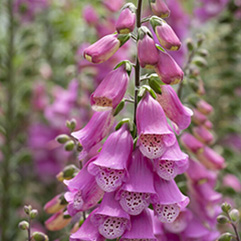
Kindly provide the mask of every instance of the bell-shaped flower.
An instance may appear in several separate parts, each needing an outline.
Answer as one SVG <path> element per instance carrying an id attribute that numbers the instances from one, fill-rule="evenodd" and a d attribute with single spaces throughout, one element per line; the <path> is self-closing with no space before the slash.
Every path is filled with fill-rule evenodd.
<path id="1" fill-rule="evenodd" d="M 155 42 L 153 38 L 151 33 L 147 27 L 143 26 L 138 29 L 138 41 L 137 45 L 138 55 L 138 59 L 142 68 L 147 68 L 151 69 L 155 67 L 159 60 L 159 56 L 158 51 L 156 47 Z M 148 52 L 147 50 L 148 48 Z"/>
<path id="2" fill-rule="evenodd" d="M 204 147 L 203 143 L 202 143 L 193 136 L 192 134 L 186 132 L 184 133 L 183 133 L 180 139 L 180 140 L 182 144 L 185 148 L 193 153 L 200 153 L 202 152 Z"/>
<path id="3" fill-rule="evenodd" d="M 105 193 L 104 197 L 98 209 L 94 214 L 91 219 L 93 224 L 98 227 L 99 233 L 105 237 L 107 239 L 115 239 L 119 237 L 123 234 L 126 229 L 130 229 L 130 217 L 121 207 L 118 201 L 115 200 L 115 192 L 110 192 L 112 193 Z"/>
<path id="4" fill-rule="evenodd" d="M 178 175 L 184 173 L 188 167 L 188 155 L 182 152 L 180 149 L 178 142 L 176 140 L 176 142 L 173 146 L 169 147 L 165 153 L 159 158 L 153 160 L 155 170 L 160 177 L 166 180 L 170 180 L 175 178 L 177 174 Z"/>
<path id="5" fill-rule="evenodd" d="M 159 77 L 160 77 L 161 81 L 165 83 L 166 84 L 170 84 L 172 85 L 180 83 L 183 80 L 184 74 L 182 70 L 178 64 L 176 62 L 167 52 L 159 51 L 159 60 L 156 66 L 155 65 L 155 70 Z"/>
<path id="6" fill-rule="evenodd" d="M 158 218 L 154 215 L 154 211 L 150 209 L 149 210 L 152 218 L 153 226 L 153 232 L 155 236 L 157 239 L 157 241 L 167 241 L 166 236 L 164 230 L 163 223 L 160 222 Z"/>
<path id="7" fill-rule="evenodd" d="M 112 56 L 114 55 L 121 45 L 121 43 L 119 39 L 118 40 L 118 35 L 114 34 L 110 34 L 110 35 L 105 36 L 90 46 L 85 49 L 83 54 L 85 59 L 86 59 L 90 62 L 97 64 L 102 63 L 106 61 Z"/>
<path id="8" fill-rule="evenodd" d="M 178 216 L 181 210 L 182 210 L 187 206 L 189 202 L 189 198 L 181 193 L 174 180 L 172 180 L 168 181 L 160 178 L 159 176 L 155 175 L 154 179 L 155 181 L 155 189 L 158 195 L 158 201 L 155 203 L 153 203 L 154 212 L 155 214 L 161 222 L 166 223 L 172 223 Z"/>
<path id="9" fill-rule="evenodd" d="M 210 104 L 205 101 L 201 99 L 201 100 L 198 101 L 196 105 L 197 105 L 197 107 L 198 111 L 199 111 L 205 115 L 206 115 L 210 114 L 213 110 L 213 108 Z"/>
<path id="10" fill-rule="evenodd" d="M 195 124 L 199 125 L 204 124 L 207 120 L 207 116 L 203 114 L 199 111 L 197 109 L 193 109 L 193 114 L 192 119 Z"/>
<path id="11" fill-rule="evenodd" d="M 157 100 L 161 105 L 165 113 L 169 119 L 177 125 L 178 129 L 183 130 L 187 128 L 190 125 L 191 121 L 191 117 L 193 113 L 192 110 L 186 107 L 182 104 L 175 91 L 171 86 L 165 85 L 161 85 L 161 90 L 162 94 L 158 94 L 157 96 Z"/>
<path id="12" fill-rule="evenodd" d="M 181 46 L 181 42 L 170 25 L 169 25 L 162 19 L 156 16 L 152 16 L 150 20 L 153 30 L 155 33 L 161 45 L 166 49 L 171 51 L 175 51 L 179 49 Z"/>
<path id="13" fill-rule="evenodd" d="M 98 186 L 95 180 L 95 177 L 90 174 L 87 170 L 89 164 L 93 162 L 96 158 L 97 157 L 95 157 L 85 164 L 85 165 L 80 171 L 73 179 L 69 180 L 65 180 L 64 183 L 68 186 L 69 192 L 65 192 L 65 198 L 69 204 L 68 204 L 67 208 L 68 212 L 71 216 L 74 216 L 77 212 L 81 211 L 85 211 L 95 206 L 103 196 L 104 194 L 103 190 Z"/>
<path id="14" fill-rule="evenodd" d="M 95 111 L 104 111 L 109 109 L 116 108 L 117 106 L 124 96 L 126 92 L 129 80 L 129 76 L 125 68 L 125 64 L 122 64 L 121 66 L 114 70 L 109 73 L 102 81 L 97 88 L 92 94 L 90 98 L 91 103 L 92 107 Z"/>
<path id="15" fill-rule="evenodd" d="M 120 204 L 125 211 L 131 215 L 139 215 L 144 209 L 148 207 L 151 202 L 155 202 L 157 200 L 157 196 L 154 188 L 153 177 L 153 167 L 151 161 L 141 154 L 141 152 L 137 149 L 133 152 L 133 157 L 129 167 L 129 179 L 121 187 L 117 192 L 116 198 L 119 200 Z"/>
<path id="16" fill-rule="evenodd" d="M 205 146 L 203 152 L 198 153 L 197 156 L 198 160 L 205 166 L 210 169 L 214 170 L 218 170 L 222 169 L 226 166 L 225 161 L 225 159 L 215 151 L 209 147 Z"/>
<path id="17" fill-rule="evenodd" d="M 107 135 L 109 131 L 112 126 L 113 121 L 113 117 L 111 111 L 106 111 L 102 112 L 95 112 L 90 120 L 86 126 L 82 129 L 78 131 L 76 131 L 70 134 L 79 141 L 79 143 L 83 149 L 81 153 L 80 154 L 80 159 L 85 157 L 88 153 L 90 149 L 98 143 Z"/>
<path id="18" fill-rule="evenodd" d="M 157 240 L 155 236 L 154 235 L 153 228 L 153 224 L 151 214 L 148 208 L 147 208 L 143 210 L 140 215 L 136 216 L 131 216 L 131 229 L 125 232 L 123 236 L 121 237 L 120 241 L 144 241 L 142 240 L 149 241 L 155 241 Z"/>
<path id="19" fill-rule="evenodd" d="M 116 25 L 116 29 L 119 34 L 127 34 L 133 31 L 135 27 L 136 17 L 136 13 L 135 15 L 136 9 L 135 5 L 131 3 L 126 3 L 128 4 L 124 5 L 118 19 L 117 20 Z"/>
<path id="20" fill-rule="evenodd" d="M 166 3 L 165 4 L 165 0 L 150 0 L 151 9 L 154 14 L 162 18 L 166 18 L 169 17 L 170 13 L 170 11 Z"/>
<path id="21" fill-rule="evenodd" d="M 147 92 L 138 105 L 137 110 L 136 118 L 137 124 L 137 129 L 139 137 L 139 148 L 143 155 L 144 155 L 151 159 L 157 158 L 161 156 L 168 148 L 174 144 L 176 140 L 175 135 L 171 130 L 167 122 L 165 114 L 162 108 L 159 103 L 150 96 L 149 92 Z"/>
<path id="22" fill-rule="evenodd" d="M 90 214 L 78 230 L 70 236 L 70 241 L 83 241 L 81 240 L 90 241 L 105 241 L 105 239 L 99 232 L 97 227 L 93 225 L 93 224 L 91 221 L 92 217 L 96 212 L 98 209 L 93 210 Z"/>
<path id="23" fill-rule="evenodd" d="M 126 125 L 123 125 L 119 130 L 111 134 L 108 138 L 104 144 L 102 149 L 96 160 L 89 165 L 88 170 L 91 174 L 95 176 L 96 181 L 100 187 L 102 189 L 106 192 L 112 192 L 116 190 L 122 183 L 127 177 L 128 175 L 127 167 L 130 160 L 133 147 L 133 142 L 131 134 L 128 130 Z"/>
<path id="24" fill-rule="evenodd" d="M 207 130 L 204 126 L 197 126 L 193 128 L 192 127 L 192 131 L 195 137 L 203 143 L 206 144 L 211 144 L 213 142 L 214 138 L 211 132 Z"/>

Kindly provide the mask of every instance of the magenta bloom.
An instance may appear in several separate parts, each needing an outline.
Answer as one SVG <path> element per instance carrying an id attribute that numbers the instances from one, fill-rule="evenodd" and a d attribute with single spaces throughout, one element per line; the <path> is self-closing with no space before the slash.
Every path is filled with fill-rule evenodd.
<path id="1" fill-rule="evenodd" d="M 158 200 L 155 204 L 154 202 L 153 206 L 155 214 L 161 222 L 166 223 L 172 223 L 178 216 L 181 210 L 182 210 L 187 206 L 189 202 L 189 198 L 185 196 L 181 193 L 174 180 L 172 180 L 168 181 L 160 178 L 159 176 L 155 175 L 155 189 L 158 195 Z"/>
<path id="2" fill-rule="evenodd" d="M 213 110 L 213 107 L 205 101 L 201 99 L 201 100 L 197 102 L 197 107 L 198 111 L 199 111 L 205 115 L 206 115 L 210 114 Z"/>
<path id="3" fill-rule="evenodd" d="M 215 170 L 223 169 L 226 165 L 225 164 L 225 159 L 220 155 L 216 152 L 210 148 L 206 146 L 205 145 L 203 152 L 198 153 L 197 156 L 198 160 L 202 162 L 204 166 L 205 166 L 210 169 Z"/>
<path id="4" fill-rule="evenodd" d="M 108 133 L 112 125 L 113 115 L 112 117 L 111 111 L 105 111 L 103 112 L 95 112 L 94 114 L 86 126 L 82 129 L 78 131 L 72 133 L 71 135 L 78 140 L 80 144 L 83 148 L 82 152 L 80 154 L 80 158 L 84 158 L 88 153 L 89 150 L 103 139 Z"/>
<path id="5" fill-rule="evenodd" d="M 150 96 L 148 91 L 146 94 L 138 104 L 136 117 L 137 121 L 137 129 L 139 137 L 139 144 L 140 144 L 139 148 L 143 155 L 147 156 L 147 157 L 152 159 L 160 157 L 167 149 L 168 147 L 172 146 L 175 142 L 175 134 L 171 131 L 166 119 L 165 114 L 162 108 L 159 103 Z"/>
<path id="6" fill-rule="evenodd" d="M 153 232 L 158 241 L 167 241 L 166 236 L 164 232 L 164 230 L 163 223 L 160 222 L 158 218 L 154 215 L 154 211 L 149 209 L 150 214 L 151 214 L 153 225 Z"/>
<path id="7" fill-rule="evenodd" d="M 143 156 L 140 151 L 136 149 L 133 154 L 133 158 L 130 164 L 129 171 L 129 178 L 126 182 L 118 191 L 116 196 L 117 200 L 120 200 L 120 204 L 125 211 L 131 215 L 139 215 L 144 209 L 148 207 L 151 202 L 155 202 L 157 197 L 154 189 L 153 178 L 153 168 L 152 164 L 149 159 Z"/>
<path id="8" fill-rule="evenodd" d="M 195 137 L 202 142 L 206 144 L 211 144 L 213 142 L 214 138 L 211 132 L 210 132 L 203 126 L 197 126 L 193 128 L 192 131 Z"/>
<path id="9" fill-rule="evenodd" d="M 159 51 L 159 59 L 158 63 L 155 68 L 155 70 L 158 75 L 162 81 L 166 84 L 170 84 L 172 85 L 180 83 L 182 81 L 184 74 L 181 68 L 180 67 L 170 55 L 166 52 Z"/>
<path id="10" fill-rule="evenodd" d="M 65 180 L 64 183 L 68 186 L 69 192 L 65 193 L 65 198 L 68 202 L 68 213 L 72 216 L 73 216 L 78 212 L 87 210 L 95 206 L 102 197 L 103 197 L 104 193 L 100 187 L 99 189 L 99 187 L 95 181 L 95 179 L 92 175 L 88 173 L 87 168 L 89 164 L 89 163 L 93 162 L 96 158 L 93 158 L 84 166 L 78 174 L 77 176 L 70 180 Z"/>
<path id="11" fill-rule="evenodd" d="M 162 93 L 161 95 L 157 94 L 157 100 L 161 105 L 165 113 L 169 119 L 177 125 L 178 129 L 183 130 L 187 128 L 190 125 L 191 121 L 191 117 L 193 113 L 192 110 L 184 106 L 179 99 L 174 89 L 170 86 L 166 85 L 162 85 L 161 88 Z"/>
<path id="12" fill-rule="evenodd" d="M 188 167 L 188 155 L 187 155 L 181 151 L 178 143 L 176 140 L 176 142 L 173 146 L 169 147 L 165 153 L 159 158 L 158 159 L 154 159 L 154 166 L 155 170 L 160 177 L 166 180 L 170 180 L 175 178 L 178 174 L 184 173 Z"/>
<path id="13" fill-rule="evenodd" d="M 169 17 L 170 13 L 170 11 L 164 0 L 151 0 L 150 3 L 152 11 L 154 14 L 162 18 L 166 18 Z"/>
<path id="14" fill-rule="evenodd" d="M 119 48 L 121 44 L 121 43 L 118 38 L 118 35 L 114 34 L 110 34 L 100 39 L 96 42 L 90 46 L 85 49 L 83 54 L 85 59 L 86 59 L 90 62 L 97 64 L 102 63 L 106 61 L 112 56 L 115 54 L 115 53 Z"/>
<path id="15" fill-rule="evenodd" d="M 133 147 L 133 141 L 132 137 L 127 128 L 124 124 L 119 130 L 111 134 L 108 138 L 104 144 L 102 149 L 100 153 L 94 162 L 89 165 L 88 170 L 91 174 L 95 176 L 96 181 L 103 190 L 107 192 L 112 192 L 116 190 L 128 176 L 127 166 L 130 159 L 131 159 L 131 155 Z"/>
<path id="16" fill-rule="evenodd" d="M 230 187 L 237 192 L 241 192 L 241 184 L 240 180 L 234 175 L 232 174 L 226 174 L 223 179 L 223 186 L 228 187 Z"/>
<path id="17" fill-rule="evenodd" d="M 123 234 L 126 229 L 130 229 L 130 217 L 127 213 L 123 211 L 121 207 L 114 197 L 115 193 L 113 192 L 111 193 L 106 193 L 98 209 L 94 214 L 92 218 L 92 223 L 96 226 L 98 226 L 99 233 L 108 239 L 114 239 L 119 237 Z"/>
<path id="18" fill-rule="evenodd" d="M 192 135 L 190 133 L 184 132 L 186 133 L 183 133 L 180 139 L 183 146 L 187 149 L 193 153 L 198 153 L 203 151 L 204 145 L 199 141 Z"/>
<path id="19" fill-rule="evenodd" d="M 103 0 L 104 5 L 110 10 L 110 11 L 115 12 L 119 11 L 122 6 L 123 6 L 124 2 L 124 0 L 117 0 L 113 1 L 107 0 Z"/>
<path id="20" fill-rule="evenodd" d="M 119 34 L 127 34 L 133 31 L 135 27 L 136 17 L 135 13 L 136 9 L 136 8 L 133 3 L 128 3 L 123 7 L 119 17 L 116 23 L 116 29 Z"/>
<path id="21" fill-rule="evenodd" d="M 125 68 L 125 63 L 118 68 L 110 72 L 103 80 L 96 89 L 91 96 L 91 102 L 92 108 L 96 111 L 101 111 L 106 110 L 112 108 L 116 108 L 119 103 L 123 98 L 126 92 L 129 80 L 129 76 Z"/>
<path id="22" fill-rule="evenodd" d="M 83 241 L 81 240 L 90 241 L 105 241 L 105 239 L 99 232 L 97 228 L 93 225 L 91 221 L 92 217 L 96 213 L 98 209 L 94 209 L 96 210 L 92 211 L 85 221 L 78 230 L 78 231 L 70 235 L 70 241 Z"/>
<path id="23" fill-rule="evenodd" d="M 98 22 L 99 18 L 98 14 L 94 8 L 93 6 L 89 5 L 88 5 L 84 7 L 83 12 L 83 17 L 88 24 L 91 25 L 96 25 Z"/>
<path id="24" fill-rule="evenodd" d="M 157 64 L 159 60 L 159 56 L 158 51 L 155 44 L 155 41 L 154 41 L 150 32 L 147 28 L 143 26 L 144 27 L 139 28 L 138 31 L 138 38 L 139 36 L 138 42 L 138 46 L 137 44 L 138 50 L 138 57 L 140 64 L 142 68 L 154 68 L 156 64 Z M 148 51 L 145 50 L 149 49 L 148 50 Z"/>
<path id="25" fill-rule="evenodd" d="M 170 25 L 168 25 L 165 21 L 160 18 L 156 16 L 152 16 L 150 20 L 153 30 L 155 33 L 161 45 L 166 49 L 172 51 L 177 51 L 181 46 L 181 42 L 173 30 Z"/>
<path id="26" fill-rule="evenodd" d="M 207 120 L 206 120 L 203 125 L 204 125 L 205 128 L 209 129 L 209 130 L 213 128 L 213 125 L 211 121 Z"/>
<path id="27" fill-rule="evenodd" d="M 140 215 L 136 216 L 131 216 L 131 228 L 130 230 L 125 232 L 123 236 L 121 237 L 120 241 L 134 241 L 132 240 L 139 241 L 143 240 L 148 241 L 155 241 L 157 240 L 155 236 L 154 235 L 153 228 L 153 224 L 151 214 L 148 208 L 147 208 L 143 210 L 143 211 Z"/>
<path id="28" fill-rule="evenodd" d="M 198 125 L 204 124 L 207 120 L 207 116 L 203 114 L 196 109 L 193 109 L 193 113 L 194 113 L 192 117 L 193 122 Z"/>

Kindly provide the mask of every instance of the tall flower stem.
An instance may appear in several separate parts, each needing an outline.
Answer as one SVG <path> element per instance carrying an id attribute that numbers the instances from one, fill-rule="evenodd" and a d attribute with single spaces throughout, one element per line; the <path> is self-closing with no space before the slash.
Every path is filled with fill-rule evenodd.
<path id="1" fill-rule="evenodd" d="M 134 118 L 134 122 L 136 125 L 136 112 L 138 101 L 137 99 L 138 95 L 138 91 L 140 84 L 140 66 L 139 61 L 137 56 L 136 60 L 135 71 L 135 101 Z M 141 28 L 141 16 L 142 4 L 142 0 L 138 0 L 138 3 L 136 15 L 136 24 L 137 30 L 140 26 Z"/>
<path id="2" fill-rule="evenodd" d="M 6 81 L 7 89 L 7 107 L 5 116 L 6 120 L 5 125 L 6 134 L 4 155 L 4 159 L 2 165 L 2 177 L 3 189 L 1 195 L 2 195 L 1 202 L 2 209 L 1 218 L 1 240 L 7 241 L 10 240 L 7 233 L 9 226 L 10 209 L 9 209 L 11 201 L 10 194 L 10 188 L 11 182 L 10 175 L 11 177 L 10 166 L 10 162 L 12 158 L 13 154 L 13 134 L 14 106 L 13 100 L 14 94 L 14 63 L 13 65 L 14 57 L 14 24 L 13 7 L 12 0 L 7 0 L 8 24 L 8 30 L 7 37 L 8 35 L 7 44 L 7 54 L 8 52 L 7 61 L 7 77 Z"/>

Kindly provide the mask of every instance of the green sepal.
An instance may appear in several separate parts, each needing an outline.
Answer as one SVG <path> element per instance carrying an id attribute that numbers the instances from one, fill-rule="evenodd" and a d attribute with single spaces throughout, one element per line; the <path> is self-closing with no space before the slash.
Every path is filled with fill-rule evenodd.
<path id="1" fill-rule="evenodd" d="M 138 35 L 137 40 L 141 39 L 139 40 L 141 40 L 147 35 L 149 35 L 152 39 L 153 37 L 151 31 L 145 26 L 141 26 L 138 30 Z"/>
<path id="2" fill-rule="evenodd" d="M 165 21 L 161 18 L 156 16 L 152 16 L 150 19 L 150 22 L 152 27 L 155 33 L 155 28 L 158 26 L 162 26 L 163 22 L 165 23 Z"/>
<path id="3" fill-rule="evenodd" d="M 129 76 L 130 76 L 132 69 L 133 65 L 129 60 L 125 60 L 123 61 L 122 61 L 115 66 L 114 69 L 116 69 L 123 65 L 125 65 L 125 69 Z"/>
<path id="4" fill-rule="evenodd" d="M 118 105 L 115 110 L 113 116 L 115 116 L 119 114 L 121 112 L 125 105 L 125 101 L 123 99 Z"/>
<path id="5" fill-rule="evenodd" d="M 122 46 L 130 39 L 131 35 L 132 34 L 119 34 L 118 37 L 117 37 L 120 42 L 120 48 Z"/>
<path id="6" fill-rule="evenodd" d="M 116 125 L 115 129 L 116 131 L 120 129 L 121 128 L 123 124 L 127 123 L 129 127 L 129 130 L 132 131 L 133 129 L 133 123 L 130 118 L 125 118 L 123 119 Z"/>
<path id="7" fill-rule="evenodd" d="M 153 79 L 149 79 L 149 81 L 148 81 L 151 88 L 158 94 L 162 94 L 162 90 L 160 85 L 156 80 L 152 78 Z"/>
<path id="8" fill-rule="evenodd" d="M 167 52 L 160 46 L 161 45 L 155 44 L 157 49 L 163 52 Z"/>

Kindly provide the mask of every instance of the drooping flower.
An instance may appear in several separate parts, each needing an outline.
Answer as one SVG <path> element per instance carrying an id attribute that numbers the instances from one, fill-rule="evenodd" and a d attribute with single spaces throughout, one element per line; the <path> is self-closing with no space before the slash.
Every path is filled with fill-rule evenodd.
<path id="1" fill-rule="evenodd" d="M 121 237 L 120 241 L 134 241 L 132 240 L 139 241 L 143 241 L 141 240 L 150 241 L 155 241 L 157 240 L 153 233 L 153 224 L 150 212 L 148 208 L 146 208 L 137 216 L 131 216 L 131 229 L 125 232 L 123 236 Z"/>
<path id="2" fill-rule="evenodd" d="M 51 214 L 55 213 L 59 211 L 64 208 L 67 204 L 64 199 L 63 195 L 61 194 L 60 194 L 56 196 L 55 197 L 45 204 L 44 209 L 45 212 Z"/>
<path id="3" fill-rule="evenodd" d="M 153 30 L 155 33 L 161 45 L 166 49 L 172 51 L 177 51 L 181 46 L 181 42 L 173 30 L 170 25 L 169 25 L 162 19 L 156 16 L 152 16 L 150 20 Z"/>
<path id="4" fill-rule="evenodd" d="M 159 176 L 155 175 L 154 180 L 155 189 L 158 195 L 158 201 L 155 203 L 153 203 L 154 212 L 155 214 L 161 222 L 166 223 L 172 223 L 178 216 L 181 210 L 185 208 L 188 204 L 189 202 L 189 198 L 185 196 L 181 193 L 174 180 L 172 180 L 168 181 L 160 178 Z"/>
<path id="5" fill-rule="evenodd" d="M 211 144 L 213 142 L 214 138 L 211 132 L 207 130 L 204 126 L 197 126 L 192 128 L 192 131 L 195 137 L 202 142 L 206 144 Z"/>
<path id="6" fill-rule="evenodd" d="M 132 160 L 129 167 L 129 177 L 127 181 L 121 187 L 117 192 L 116 198 L 119 200 L 120 204 L 125 211 L 131 215 L 139 215 L 144 209 L 148 207 L 151 202 L 155 202 L 156 198 L 157 198 L 156 193 L 154 189 L 153 178 L 153 168 L 152 164 L 149 159 L 142 155 L 140 151 L 136 149 L 133 154 Z"/>
<path id="7" fill-rule="evenodd" d="M 197 107 L 198 111 L 200 111 L 202 113 L 206 115 L 210 114 L 213 110 L 213 108 L 210 104 L 205 101 L 201 99 L 201 101 L 200 99 L 197 103 Z"/>
<path id="8" fill-rule="evenodd" d="M 126 69 L 125 64 L 122 64 L 121 66 L 116 69 L 112 71 L 106 76 L 93 93 L 90 98 L 92 107 L 95 111 L 100 111 L 107 110 L 113 108 L 113 109 L 117 107 L 117 106 L 124 96 L 126 92 L 129 80 L 129 76 Z"/>
<path id="9" fill-rule="evenodd" d="M 123 5 L 124 4 L 124 0 L 114 0 L 116 1 L 103 0 L 104 5 L 110 10 L 110 11 L 115 12 L 119 11 L 120 9 Z"/>
<path id="10" fill-rule="evenodd" d="M 204 124 L 207 120 L 207 116 L 203 114 L 199 111 L 197 109 L 193 109 L 193 114 L 192 119 L 195 124 L 199 125 Z"/>
<path id="11" fill-rule="evenodd" d="M 68 213 L 72 216 L 74 216 L 77 212 L 81 211 L 85 211 L 95 206 L 103 196 L 104 194 L 103 190 L 98 186 L 95 180 L 95 177 L 90 174 L 87 170 L 89 164 L 93 162 L 96 158 L 97 157 L 95 157 L 85 164 L 85 165 L 81 170 L 73 179 L 69 180 L 65 180 L 64 183 L 68 186 L 69 192 L 65 192 L 65 198 L 68 202 L 69 203 L 67 207 L 68 211 Z"/>
<path id="12" fill-rule="evenodd" d="M 140 145 L 139 147 L 142 154 L 152 159 L 160 157 L 167 149 L 168 147 L 172 146 L 175 142 L 175 134 L 171 131 L 166 119 L 165 114 L 162 108 L 159 103 L 150 96 L 148 91 L 138 104 L 136 117 L 137 121 L 137 129 L 139 137 L 139 141 Z"/>
<path id="13" fill-rule="evenodd" d="M 130 229 L 130 217 L 121 207 L 118 201 L 115 200 L 114 195 L 115 197 L 115 192 L 110 192 L 112 193 L 105 193 L 104 197 L 98 209 L 94 214 L 91 219 L 92 223 L 96 226 L 98 226 L 99 233 L 108 239 L 114 239 L 119 237 L 123 234 L 126 229 Z"/>
<path id="14" fill-rule="evenodd" d="M 152 37 L 152 35 L 148 28 L 143 26 L 138 29 L 138 41 L 137 45 L 138 51 L 138 59 L 142 68 L 154 68 L 156 64 L 157 64 L 159 60 L 159 56 L 158 51 L 156 47 L 155 42 Z M 148 51 L 145 50 L 149 49 L 148 50 Z"/>
<path id="15" fill-rule="evenodd" d="M 192 134 L 186 132 L 184 133 L 183 133 L 180 139 L 181 142 L 184 147 L 193 153 L 197 153 L 202 152 L 204 147 L 203 143 L 202 143 L 193 136 Z"/>
<path id="16" fill-rule="evenodd" d="M 92 211 L 85 221 L 77 231 L 70 236 L 70 241 L 83 241 L 81 240 L 90 241 L 104 241 L 105 239 L 99 232 L 97 227 L 95 227 L 91 221 L 92 217 L 97 211 L 99 209 L 94 209 L 96 210 Z"/>
<path id="17" fill-rule="evenodd" d="M 223 186 L 228 187 L 230 187 L 237 192 L 241 192 L 241 184 L 240 180 L 234 175 L 232 174 L 226 174 L 223 179 Z"/>
<path id="18" fill-rule="evenodd" d="M 118 33 L 123 34 L 127 34 L 133 31 L 135 27 L 136 17 L 135 10 L 136 12 L 136 7 L 131 3 L 127 3 L 127 4 L 123 6 L 122 10 L 118 19 L 117 20 L 116 25 L 116 29 Z"/>
<path id="19" fill-rule="evenodd" d="M 95 176 L 96 181 L 103 190 L 107 192 L 112 192 L 116 190 L 122 183 L 126 179 L 128 175 L 127 167 L 130 160 L 133 146 L 133 141 L 131 136 L 126 125 L 123 125 L 119 130 L 111 134 L 108 138 L 104 144 L 102 149 L 96 160 L 89 165 L 88 170 L 91 174 Z"/>
<path id="20" fill-rule="evenodd" d="M 172 85 L 180 83 L 182 81 L 184 74 L 181 68 L 180 67 L 175 61 L 167 52 L 159 51 L 159 60 L 156 66 L 155 65 L 155 70 L 159 77 L 160 77 L 161 81 L 165 83 L 166 84 L 170 84 Z"/>
<path id="21" fill-rule="evenodd" d="M 175 91 L 171 86 L 165 85 L 161 85 L 161 90 L 162 94 L 161 95 L 157 94 L 157 100 L 161 105 L 165 113 L 169 119 L 177 125 L 178 129 L 183 130 L 187 128 L 190 125 L 191 121 L 191 117 L 193 113 L 192 110 L 186 107 L 182 104 Z"/>
<path id="22" fill-rule="evenodd" d="M 213 128 L 213 125 L 211 121 L 207 120 L 206 120 L 203 125 L 204 125 L 205 128 L 209 129 L 209 130 Z"/>
<path id="23" fill-rule="evenodd" d="M 154 14 L 162 18 L 166 18 L 169 17 L 170 13 L 170 11 L 164 0 L 150 0 L 150 3 L 152 11 Z"/>
<path id="24" fill-rule="evenodd" d="M 86 5 L 83 10 L 83 17 L 85 20 L 89 25 L 96 25 L 98 22 L 99 18 L 98 14 L 93 7 L 94 6 L 88 5 Z"/>
<path id="25" fill-rule="evenodd" d="M 181 151 L 178 143 L 176 140 L 176 142 L 173 146 L 169 147 L 165 153 L 160 157 L 160 158 L 152 160 L 154 161 L 154 166 L 155 170 L 160 177 L 166 180 L 170 180 L 175 178 L 178 174 L 184 173 L 188 167 L 188 155 L 187 155 Z"/>
<path id="26" fill-rule="evenodd" d="M 80 154 L 80 158 L 84 158 L 87 154 L 89 150 L 103 139 L 108 133 L 112 125 L 113 115 L 112 117 L 111 111 L 105 111 L 103 112 L 95 112 L 90 120 L 86 126 L 82 129 L 78 131 L 72 133 L 71 135 L 78 140 L 80 144 L 83 148 L 82 152 Z"/>

